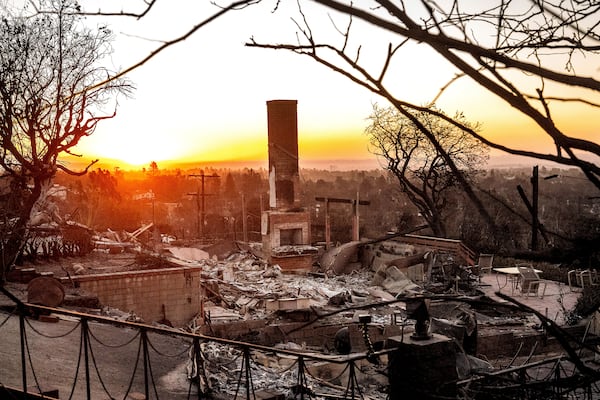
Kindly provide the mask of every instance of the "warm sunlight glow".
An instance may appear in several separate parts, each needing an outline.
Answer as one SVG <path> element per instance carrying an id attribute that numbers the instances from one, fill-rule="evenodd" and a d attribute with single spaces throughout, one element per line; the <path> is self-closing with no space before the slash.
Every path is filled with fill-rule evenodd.
<path id="1" fill-rule="evenodd" d="M 152 161 L 160 162 L 159 161 L 175 159 L 180 157 L 182 153 L 182 145 L 176 141 L 170 141 L 167 135 L 163 137 L 147 136 L 132 133 L 117 136 L 115 135 L 98 135 L 88 138 L 80 144 L 79 149 L 86 157 L 94 157 L 102 159 L 108 159 L 121 161 L 131 166 L 143 166 L 147 165 Z"/>
<path id="2" fill-rule="evenodd" d="M 328 160 L 347 159 L 363 159 L 372 157 L 367 148 L 368 141 L 366 135 L 365 136 L 359 128 L 352 131 L 339 131 L 335 130 L 319 132 L 299 136 L 299 153 L 300 157 L 308 159 Z"/>
<path id="3" fill-rule="evenodd" d="M 100 158 L 100 161 L 122 162 L 122 167 L 133 167 L 146 166 L 152 161 L 217 163 L 250 161 L 255 162 L 268 162 L 267 135 L 266 131 L 252 134 L 231 133 L 203 134 L 166 135 L 162 137 L 156 137 L 140 135 L 132 131 L 115 139 L 113 135 L 99 134 L 86 139 L 79 147 L 86 157 Z M 357 126 L 353 129 L 323 129 L 324 124 L 318 131 L 299 131 L 299 154 L 301 161 L 332 160 L 362 160 L 375 158 L 368 150 L 368 138 L 363 132 L 364 126 Z"/>
<path id="4" fill-rule="evenodd" d="M 296 99 L 298 103 L 299 162 L 310 160 L 362 160 L 375 158 L 368 150 L 368 139 L 364 133 L 374 103 L 387 107 L 387 101 L 312 60 L 289 53 L 254 49 L 241 45 L 254 36 L 268 41 L 275 27 L 259 19 L 267 16 L 287 27 L 287 18 L 278 19 L 266 4 L 247 12 L 256 12 L 256 20 L 244 13 L 230 15 L 225 23 L 212 25 L 128 75 L 137 88 L 132 98 L 120 98 L 116 117 L 100 123 L 94 135 L 83 139 L 74 151 L 88 159 L 119 160 L 132 166 L 146 166 L 152 161 L 196 163 L 258 161 L 267 163 L 267 122 L 266 101 L 274 99 Z M 491 140 L 513 148 L 521 147 L 546 152 L 556 151 L 553 142 L 530 120 L 465 76 L 452 83 L 437 100 L 436 106 L 448 114 L 462 111 L 469 122 L 482 124 L 481 134 Z M 407 43 L 390 67 L 395 72 L 386 76 L 386 86 L 401 97 L 418 105 L 428 104 L 457 72 L 423 43 Z M 155 43 L 140 39 L 138 24 L 110 20 L 118 37 L 114 59 L 116 69 L 139 60 L 147 55 Z M 581 107 L 552 103 L 553 119 L 569 135 L 600 141 L 595 110 L 584 113 Z M 356 39 L 369 44 L 361 49 L 361 56 L 375 72 L 384 66 L 389 34 L 364 26 Z M 149 25 L 141 37 L 163 38 L 176 36 L 183 24 L 180 17 L 193 18 L 197 13 L 181 16 L 174 8 L 176 24 Z M 578 60 L 586 74 L 596 74 L 584 61 Z M 533 93 L 540 83 L 527 81 L 527 90 Z M 515 83 L 529 78 L 514 74 Z M 294 42 L 295 37 L 277 37 L 281 40 Z M 562 92 L 577 98 L 579 93 Z M 166 4 L 165 12 L 173 12 Z M 558 72 L 565 66 L 557 65 Z M 353 28 L 362 29 L 358 23 Z M 339 35 L 335 29 L 330 34 Z M 249 25 L 247 21 L 259 21 Z"/>

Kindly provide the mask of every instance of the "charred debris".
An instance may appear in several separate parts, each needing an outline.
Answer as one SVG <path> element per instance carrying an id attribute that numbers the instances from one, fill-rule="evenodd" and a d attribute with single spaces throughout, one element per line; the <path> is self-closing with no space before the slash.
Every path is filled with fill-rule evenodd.
<path id="1" fill-rule="evenodd" d="M 28 301 L 35 304 L 73 308 L 116 318 L 167 327 L 180 331 L 310 354 L 337 356 L 364 354 L 362 369 L 365 373 L 357 383 L 374 398 L 396 398 L 407 393 L 423 398 L 530 398 L 559 393 L 556 398 L 593 398 L 597 379 L 594 318 L 574 316 L 573 299 L 580 294 L 579 279 L 572 287 L 547 280 L 544 292 L 523 293 L 523 282 L 504 280 L 511 279 L 491 270 L 482 270 L 474 254 L 458 241 L 408 234 L 368 241 L 355 241 L 327 249 L 323 246 L 287 245 L 272 248 L 283 264 L 268 262 L 262 243 L 225 242 L 192 246 L 175 243 L 143 242 L 141 232 L 150 230 L 151 226 L 145 226 L 135 233 L 91 233 L 90 247 L 94 249 L 84 257 L 68 257 L 33 268 L 16 268 L 9 280 L 28 284 Z M 148 317 L 134 308 L 119 309 L 118 304 L 82 289 L 81 279 L 92 279 L 96 275 L 144 272 L 158 275 L 191 267 L 200 269 L 200 305 L 193 317 L 182 324 L 173 324 L 174 312 L 169 303 L 161 305 L 162 317 Z M 207 363 L 205 384 L 200 390 L 212 393 L 227 393 L 232 388 L 224 370 L 212 371 Z M 204 346 L 205 357 L 225 360 L 237 353 L 222 345 L 207 342 Z M 265 373 L 254 378 L 268 382 L 277 370 L 285 367 L 288 362 L 275 354 L 270 361 L 264 360 Z M 319 367 L 321 376 L 332 376 L 337 369 L 331 365 Z"/>

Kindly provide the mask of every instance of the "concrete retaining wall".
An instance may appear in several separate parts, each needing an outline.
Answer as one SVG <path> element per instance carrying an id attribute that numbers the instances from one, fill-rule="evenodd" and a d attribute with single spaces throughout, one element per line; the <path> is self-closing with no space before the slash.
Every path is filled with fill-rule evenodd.
<path id="1" fill-rule="evenodd" d="M 97 295 L 101 304 L 127 312 L 132 311 L 147 323 L 161 320 L 166 317 L 174 326 L 183 326 L 198 314 L 201 308 L 201 291 L 200 287 L 201 267 L 185 267 L 183 268 L 173 268 L 79 276 L 71 277 L 80 288 Z M 165 311 L 163 316 L 163 304 Z"/>

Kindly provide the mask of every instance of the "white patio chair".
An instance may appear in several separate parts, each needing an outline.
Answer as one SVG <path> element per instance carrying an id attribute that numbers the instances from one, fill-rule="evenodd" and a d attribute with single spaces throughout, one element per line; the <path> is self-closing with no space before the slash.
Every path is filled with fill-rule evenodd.
<path id="1" fill-rule="evenodd" d="M 574 284 L 578 286 L 583 290 L 587 286 L 595 286 L 598 282 L 598 274 L 596 270 L 588 269 L 577 269 L 568 271 L 568 284 L 571 292 L 573 289 Z"/>
<path id="2" fill-rule="evenodd" d="M 520 279 L 519 284 L 521 288 L 521 293 L 528 297 L 531 294 L 539 295 L 539 290 L 543 285 L 543 289 L 539 298 L 543 298 L 545 294 L 547 282 L 541 279 L 531 264 L 521 263 L 516 265 L 520 275 Z"/>

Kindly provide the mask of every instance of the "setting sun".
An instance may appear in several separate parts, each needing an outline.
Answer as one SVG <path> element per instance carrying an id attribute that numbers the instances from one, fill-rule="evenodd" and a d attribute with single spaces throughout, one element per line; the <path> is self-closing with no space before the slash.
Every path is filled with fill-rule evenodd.
<path id="1" fill-rule="evenodd" d="M 170 140 L 168 135 L 161 136 L 157 135 L 140 135 L 132 132 L 123 134 L 105 132 L 102 134 L 94 135 L 93 137 L 85 138 L 78 147 L 80 152 L 89 157 L 104 158 L 121 161 L 131 166 L 140 166 L 149 164 L 152 160 L 156 162 L 180 158 L 184 149 L 181 143 Z"/>

